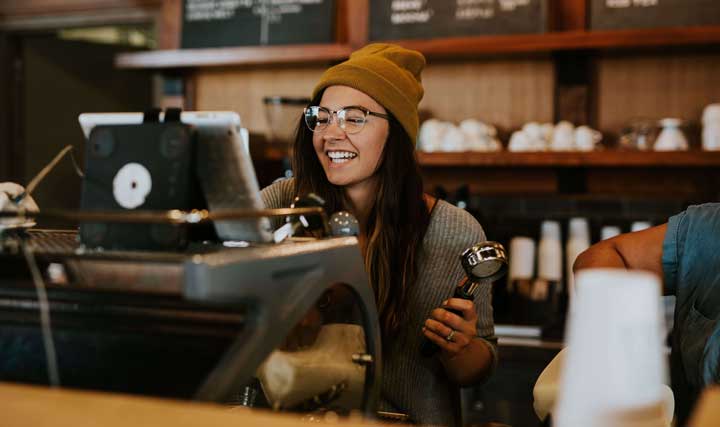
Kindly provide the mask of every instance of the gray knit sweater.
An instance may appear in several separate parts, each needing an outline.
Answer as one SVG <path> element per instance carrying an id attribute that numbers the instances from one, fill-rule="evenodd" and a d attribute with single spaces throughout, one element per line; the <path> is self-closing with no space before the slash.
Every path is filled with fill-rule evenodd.
<path id="1" fill-rule="evenodd" d="M 449 381 L 443 367 L 437 357 L 425 358 L 419 354 L 423 335 L 421 329 L 431 311 L 452 295 L 454 288 L 464 276 L 458 257 L 463 250 L 485 239 L 484 231 L 478 222 L 467 212 L 443 201 L 439 201 L 432 212 L 430 224 L 423 242 L 423 250 L 420 256 L 418 280 L 411 289 L 408 303 L 411 308 L 404 327 L 392 342 L 383 342 L 383 365 L 380 410 L 407 413 L 414 423 L 438 425 L 461 426 L 459 388 Z M 495 364 L 497 359 L 491 301 L 491 283 L 481 285 L 475 299 L 478 316 L 477 333 L 490 344 Z M 294 180 L 288 179 L 267 187 L 260 193 L 267 208 L 289 207 L 294 196 Z"/>

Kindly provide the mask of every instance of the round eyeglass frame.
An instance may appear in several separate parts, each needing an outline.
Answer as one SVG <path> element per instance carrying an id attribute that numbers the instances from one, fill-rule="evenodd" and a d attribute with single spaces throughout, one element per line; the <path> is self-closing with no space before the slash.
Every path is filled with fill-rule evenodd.
<path id="1" fill-rule="evenodd" d="M 355 134 L 361 132 L 367 122 L 367 116 L 376 116 L 387 120 L 391 120 L 391 116 L 386 114 L 372 111 L 364 107 L 358 106 L 347 106 L 335 111 L 319 106 L 310 106 L 303 109 L 304 121 L 307 127 L 313 132 L 323 132 L 332 122 L 334 116 L 336 118 L 338 126 L 345 132 L 349 134 Z M 348 110 L 357 110 L 364 113 L 363 121 L 357 130 L 348 131 L 345 120 L 345 114 Z M 310 114 L 317 114 L 319 110 L 325 111 L 331 119 L 328 123 L 320 125 L 316 125 L 314 130 L 309 121 Z"/>

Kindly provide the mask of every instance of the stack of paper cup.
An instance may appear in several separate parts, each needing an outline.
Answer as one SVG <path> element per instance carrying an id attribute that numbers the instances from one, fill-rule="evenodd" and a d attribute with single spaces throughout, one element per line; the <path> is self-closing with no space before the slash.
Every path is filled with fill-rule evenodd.
<path id="1" fill-rule="evenodd" d="M 534 276 L 534 272 L 536 245 L 533 239 L 526 237 L 513 237 L 510 242 L 510 250 L 508 279 L 508 289 L 509 293 L 518 292 L 528 297 L 531 290 L 531 286 Z"/>
<path id="2" fill-rule="evenodd" d="M 566 338 L 568 345 L 566 357 L 561 375 L 559 395 L 554 417 L 555 427 L 599 427 L 603 426 L 626 427 L 666 427 L 673 414 L 667 414 L 667 389 L 663 384 L 668 376 L 663 346 L 663 324 L 660 302 L 660 280 L 652 273 L 614 269 L 591 269 L 580 271 L 576 276 L 576 294 L 569 316 Z"/>
<path id="3" fill-rule="evenodd" d="M 536 248 L 535 241 L 528 237 L 513 237 L 510 242 L 510 248 L 509 269 L 508 274 L 510 281 L 517 279 L 533 279 L 534 275 L 535 254 Z"/>
<path id="4" fill-rule="evenodd" d="M 631 224 L 631 232 L 635 232 L 644 230 L 652 227 L 651 223 L 647 221 L 636 221 Z"/>
<path id="5" fill-rule="evenodd" d="M 601 229 L 601 235 L 600 240 L 606 240 L 612 238 L 621 234 L 621 230 L 620 227 L 616 226 L 603 226 Z"/>
<path id="6" fill-rule="evenodd" d="M 557 221 L 543 221 L 541 225 L 541 236 L 538 251 L 538 278 L 546 280 L 551 282 L 555 281 L 559 283 L 562 279 L 562 251 L 560 225 Z"/>
<path id="7" fill-rule="evenodd" d="M 577 218 L 572 218 L 569 223 L 569 228 L 568 239 L 566 245 L 566 266 L 567 288 L 569 297 L 572 298 L 574 292 L 573 273 L 573 265 L 578 255 L 590 247 L 590 234 L 588 222 L 585 218 Z"/>

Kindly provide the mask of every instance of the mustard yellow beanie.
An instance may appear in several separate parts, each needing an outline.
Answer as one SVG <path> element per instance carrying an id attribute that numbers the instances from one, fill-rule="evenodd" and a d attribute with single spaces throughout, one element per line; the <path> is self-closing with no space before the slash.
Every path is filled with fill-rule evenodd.
<path id="1" fill-rule="evenodd" d="M 366 93 L 394 115 L 409 135 L 412 141 L 416 142 L 419 126 L 418 105 L 423 96 L 424 92 L 421 82 L 421 72 L 425 65 L 425 57 L 419 52 L 391 44 L 377 43 L 368 45 L 352 53 L 349 59 L 325 71 L 313 92 L 313 99 L 321 91 L 329 86 L 338 85 L 348 86 Z"/>

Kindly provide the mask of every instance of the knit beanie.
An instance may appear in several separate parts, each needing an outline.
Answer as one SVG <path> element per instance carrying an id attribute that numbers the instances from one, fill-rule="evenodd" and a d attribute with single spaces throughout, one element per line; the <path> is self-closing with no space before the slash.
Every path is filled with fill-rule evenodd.
<path id="1" fill-rule="evenodd" d="M 421 72 L 425 65 L 425 57 L 419 52 L 403 48 L 397 45 L 380 43 L 374 43 L 366 46 L 352 53 L 349 59 L 325 71 L 313 92 L 313 99 L 322 90 L 333 85 L 344 85 L 362 91 L 374 99 L 395 116 L 415 144 L 419 126 L 418 105 L 424 93 L 421 83 Z"/>

